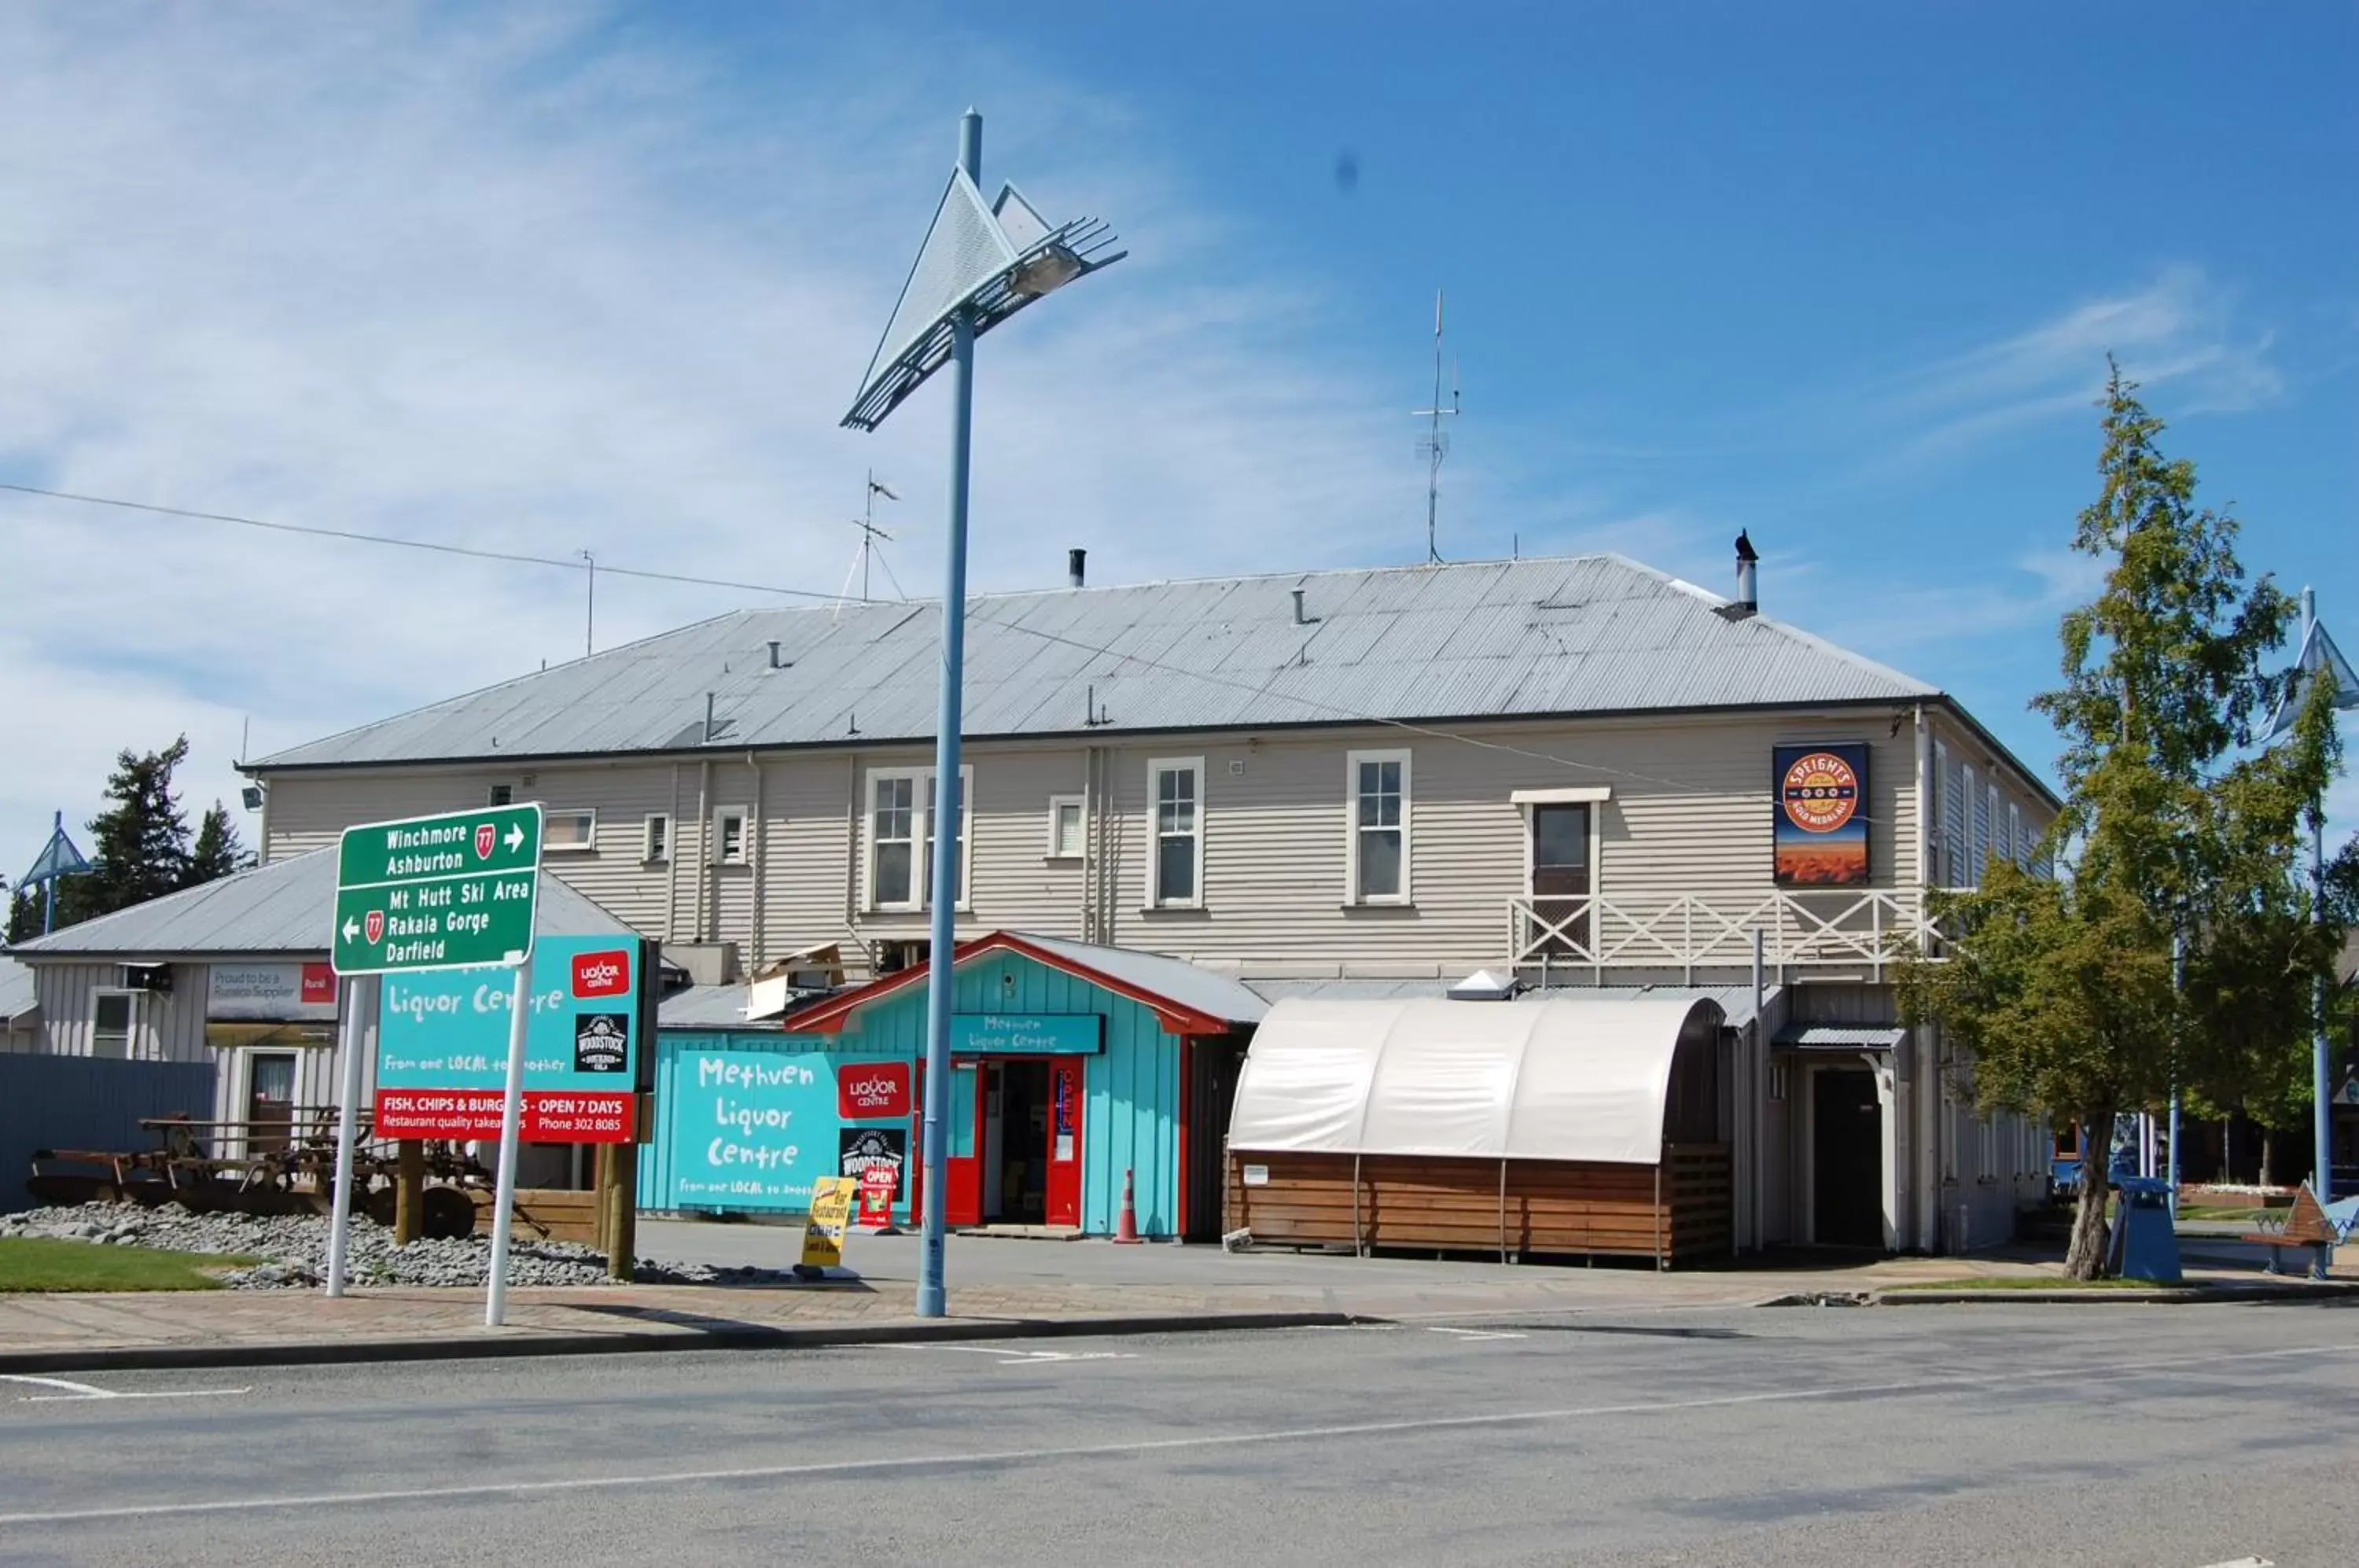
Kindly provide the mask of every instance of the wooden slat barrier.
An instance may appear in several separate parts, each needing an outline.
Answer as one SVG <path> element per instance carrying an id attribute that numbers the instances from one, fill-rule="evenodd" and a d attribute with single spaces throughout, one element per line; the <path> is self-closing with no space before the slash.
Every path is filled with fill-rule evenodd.
<path id="1" fill-rule="evenodd" d="M 1662 1165 L 1523 1160 L 1499 1160 L 1395 1156 L 1234 1152 L 1229 1157 L 1225 1228 L 1271 1243 L 1451 1251 L 1487 1255 L 1576 1254 L 1653 1258 L 1663 1266 L 1727 1254 L 1730 1247 L 1730 1164 L 1725 1146 L 1668 1147 Z M 1243 1175 L 1247 1164 L 1266 1170 L 1266 1183 L 1246 1186 Z"/>
<path id="2" fill-rule="evenodd" d="M 601 1243 L 598 1193 L 592 1191 L 521 1189 L 516 1192 L 513 1233 L 518 1239 L 548 1239 L 595 1246 Z M 469 1190 L 477 1206 L 476 1234 L 488 1236 L 492 1228 L 494 1192 L 482 1189 Z"/>

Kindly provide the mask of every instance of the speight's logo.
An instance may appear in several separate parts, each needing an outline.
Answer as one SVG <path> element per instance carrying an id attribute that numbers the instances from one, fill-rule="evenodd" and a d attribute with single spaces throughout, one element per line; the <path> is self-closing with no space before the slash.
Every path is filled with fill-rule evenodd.
<path id="1" fill-rule="evenodd" d="M 580 999 L 624 995 L 630 991 L 628 953 L 617 950 L 579 954 L 574 958 L 572 967 L 572 995 Z"/>
<path id="2" fill-rule="evenodd" d="M 1781 797 L 1788 817 L 1803 831 L 1822 833 L 1836 832 L 1851 822 L 1858 808 L 1858 779 L 1850 765 L 1838 756 L 1823 751 L 1810 753 L 1796 760 L 1788 769 L 1782 781 Z"/>

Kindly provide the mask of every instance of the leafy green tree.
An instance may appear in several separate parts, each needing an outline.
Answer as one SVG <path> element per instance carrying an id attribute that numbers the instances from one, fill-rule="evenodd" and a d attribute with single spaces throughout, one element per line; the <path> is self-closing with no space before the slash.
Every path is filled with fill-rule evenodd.
<path id="1" fill-rule="evenodd" d="M 252 856 L 245 850 L 227 806 L 217 800 L 201 819 L 184 877 L 184 886 L 194 886 L 230 875 L 252 864 Z"/>
<path id="2" fill-rule="evenodd" d="M 2042 849 L 2057 860 L 2061 879 L 2049 882 L 1994 861 L 1978 889 L 1933 900 L 1952 938 L 1946 958 L 1903 964 L 1902 1003 L 1911 1021 L 1934 1020 L 1969 1051 L 1979 1104 L 2081 1125 L 2090 1151 L 2066 1265 L 2075 1278 L 2096 1278 L 2104 1268 L 2108 1151 L 2117 1114 L 2158 1105 L 2181 1085 L 2224 1104 L 2266 1085 L 2308 1037 L 2310 987 L 2340 931 L 2315 926 L 2299 851 L 2304 828 L 2338 762 L 2331 706 L 2313 690 L 2287 743 L 2253 752 L 2256 725 L 2291 688 L 2269 668 L 2296 609 L 2267 577 L 2248 585 L 2234 550 L 2236 521 L 2196 506 L 2194 465 L 2165 457 L 2155 442 L 2162 429 L 2115 367 L 2105 397 L 2100 497 L 2079 517 L 2073 548 L 2109 563 L 2103 591 L 2061 620 L 2063 685 L 2034 700 L 2061 735 L 2065 806 Z"/>
<path id="3" fill-rule="evenodd" d="M 11 893 L 5 933 L 0 940 L 7 943 L 16 943 L 42 933 L 42 897 L 38 891 L 16 890 Z"/>

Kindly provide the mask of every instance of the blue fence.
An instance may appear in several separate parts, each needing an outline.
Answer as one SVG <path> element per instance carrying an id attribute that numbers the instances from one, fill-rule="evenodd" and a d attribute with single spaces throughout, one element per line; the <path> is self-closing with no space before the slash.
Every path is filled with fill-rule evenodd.
<path id="1" fill-rule="evenodd" d="M 137 1125 L 140 1118 L 184 1113 L 201 1120 L 213 1114 L 215 1068 L 212 1062 L 162 1062 L 31 1054 L 0 1054 L 0 1213 L 22 1210 L 34 1204 L 24 1184 L 35 1149 L 58 1148 L 122 1150 L 147 1148 L 157 1140 Z"/>

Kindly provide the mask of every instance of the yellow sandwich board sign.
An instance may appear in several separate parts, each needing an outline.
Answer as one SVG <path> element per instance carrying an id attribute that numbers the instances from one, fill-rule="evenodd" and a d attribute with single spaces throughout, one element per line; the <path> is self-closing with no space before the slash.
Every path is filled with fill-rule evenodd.
<path id="1" fill-rule="evenodd" d="M 852 1178 L 831 1176 L 814 1179 L 810 1206 L 804 1235 L 800 1262 L 805 1269 L 842 1265 L 843 1242 L 858 1185 Z"/>

